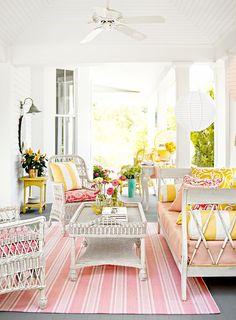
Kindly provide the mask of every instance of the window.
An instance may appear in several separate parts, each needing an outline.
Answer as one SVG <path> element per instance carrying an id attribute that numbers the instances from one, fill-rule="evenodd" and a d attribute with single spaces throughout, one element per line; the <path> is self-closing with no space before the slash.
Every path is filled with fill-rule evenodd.
<path id="1" fill-rule="evenodd" d="M 74 71 L 70 70 L 66 70 L 56 69 L 56 104 L 55 127 L 55 154 L 73 154 L 75 150 L 75 119 L 74 96 Z"/>

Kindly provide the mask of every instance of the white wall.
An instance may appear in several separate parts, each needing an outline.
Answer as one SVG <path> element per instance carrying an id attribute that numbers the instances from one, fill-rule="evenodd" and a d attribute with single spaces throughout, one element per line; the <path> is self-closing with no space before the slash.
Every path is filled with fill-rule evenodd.
<path id="1" fill-rule="evenodd" d="M 148 148 L 154 148 L 155 129 L 155 116 L 157 109 L 157 100 L 158 96 L 157 91 L 154 91 L 151 95 L 148 100 Z"/>
<path id="2" fill-rule="evenodd" d="M 233 101 L 233 99 L 230 99 L 229 119 L 230 123 L 230 134 L 229 138 L 230 156 L 230 166 L 234 168 L 236 168 L 236 101 Z"/>
<path id="3" fill-rule="evenodd" d="M 0 190 L 0 207 L 8 205 L 19 205 L 22 199 L 22 186 L 19 179 L 23 172 L 20 163 L 20 155 L 18 149 L 18 119 L 20 114 L 19 101 L 30 95 L 30 72 L 28 68 L 16 68 L 7 63 L 0 64 L 0 97 L 1 95 L 0 103 L 0 146 L 1 150 L 0 163 L 2 170 Z M 25 120 L 23 126 L 23 134 L 26 138 L 30 136 L 30 130 L 29 121 Z"/>
<path id="4" fill-rule="evenodd" d="M 32 117 L 32 133 L 31 137 L 32 141 L 32 147 L 34 151 L 40 149 L 42 153 L 46 153 L 48 158 L 55 154 L 55 124 L 56 102 L 56 69 L 48 67 L 31 67 L 31 96 L 33 99 L 35 104 L 42 112 L 33 116 Z M 50 181 L 48 181 L 47 196 L 47 202 L 52 202 L 52 191 Z M 39 190 L 35 189 L 33 194 L 37 195 L 39 192 Z"/>

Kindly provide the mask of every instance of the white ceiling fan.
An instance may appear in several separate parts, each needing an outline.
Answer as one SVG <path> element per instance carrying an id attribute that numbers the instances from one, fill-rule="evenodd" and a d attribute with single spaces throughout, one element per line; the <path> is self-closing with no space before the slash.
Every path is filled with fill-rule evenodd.
<path id="1" fill-rule="evenodd" d="M 106 30 L 110 31 L 114 30 L 122 33 L 136 40 L 142 40 L 146 38 L 146 35 L 126 25 L 129 24 L 141 24 L 164 23 L 165 19 L 160 16 L 140 16 L 124 17 L 122 13 L 116 10 L 110 8 L 108 0 L 106 8 L 104 7 L 94 7 L 94 13 L 90 22 L 97 26 L 79 43 L 83 44 L 92 41 L 96 37 L 103 31 Z"/>

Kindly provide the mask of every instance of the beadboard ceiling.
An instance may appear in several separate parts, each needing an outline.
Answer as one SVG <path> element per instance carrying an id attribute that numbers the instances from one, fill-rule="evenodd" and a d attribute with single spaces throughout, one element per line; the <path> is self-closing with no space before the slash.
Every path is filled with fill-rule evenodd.
<path id="1" fill-rule="evenodd" d="M 162 15 L 166 20 L 165 24 L 133 25 L 133 27 L 147 35 L 146 39 L 138 44 L 144 47 L 156 46 L 165 47 L 188 47 L 211 48 L 217 47 L 221 43 L 229 41 L 227 37 L 231 36 L 236 29 L 236 0 L 110 0 L 110 7 L 122 12 L 124 16 L 149 15 Z M 24 46 L 47 45 L 79 45 L 80 40 L 94 27 L 86 22 L 88 22 L 93 12 L 92 8 L 98 6 L 105 6 L 106 0 L 0 0 L 0 45 L 5 47 Z M 90 47 L 108 45 L 123 47 L 121 46 L 138 46 L 136 41 L 116 32 L 103 32 L 92 42 L 85 46 Z"/>

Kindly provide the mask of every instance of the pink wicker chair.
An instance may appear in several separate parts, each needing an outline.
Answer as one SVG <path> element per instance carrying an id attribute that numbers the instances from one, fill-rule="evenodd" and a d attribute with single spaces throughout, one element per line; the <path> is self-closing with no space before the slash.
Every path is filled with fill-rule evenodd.
<path id="1" fill-rule="evenodd" d="M 15 291 L 22 290 L 39 289 L 40 293 L 38 304 L 41 309 L 45 308 L 47 305 L 47 299 L 45 293 L 45 261 L 43 252 L 44 244 L 44 232 L 45 218 L 41 217 L 25 220 L 19 220 L 19 208 L 6 208 L 0 209 L 0 294 L 6 294 Z"/>

